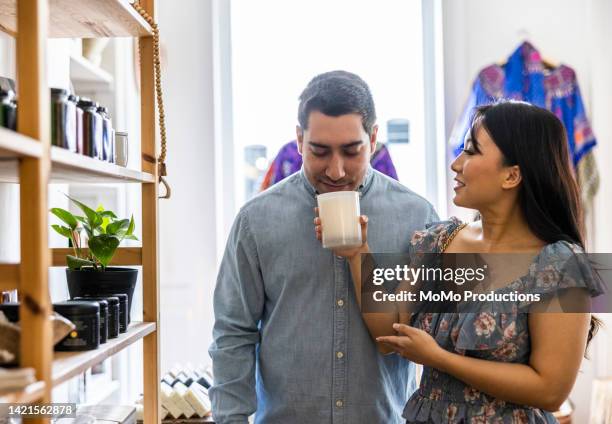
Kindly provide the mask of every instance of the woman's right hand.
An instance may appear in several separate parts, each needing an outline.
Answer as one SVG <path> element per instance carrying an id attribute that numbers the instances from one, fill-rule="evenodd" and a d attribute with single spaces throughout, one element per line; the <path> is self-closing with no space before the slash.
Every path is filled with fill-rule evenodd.
<path id="1" fill-rule="evenodd" d="M 345 248 L 337 248 L 332 250 L 335 255 L 351 259 L 360 254 L 370 252 L 367 242 L 367 237 L 368 217 L 365 215 L 360 215 L 359 219 L 361 227 L 362 239 L 362 243 L 360 246 Z M 318 208 L 315 208 L 316 217 L 314 218 L 315 232 L 317 240 L 322 241 L 322 226 L 320 217 L 318 215 Z"/>

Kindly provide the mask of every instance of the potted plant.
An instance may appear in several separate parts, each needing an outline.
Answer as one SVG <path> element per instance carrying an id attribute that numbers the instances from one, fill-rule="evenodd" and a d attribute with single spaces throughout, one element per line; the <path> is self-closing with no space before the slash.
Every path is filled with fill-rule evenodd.
<path id="1" fill-rule="evenodd" d="M 66 225 L 50 225 L 56 232 L 69 239 L 69 243 L 73 250 L 73 254 L 67 256 L 67 267 L 66 271 L 69 292 L 71 297 L 93 295 L 109 295 L 119 293 L 128 294 L 128 310 L 131 311 L 132 298 L 137 278 L 138 270 L 130 268 L 110 267 L 108 266 L 122 241 L 126 239 L 137 240 L 133 233 L 135 228 L 133 216 L 129 219 L 119 219 L 112 211 L 106 210 L 100 206 L 95 210 L 68 196 L 67 197 L 84 212 L 84 216 L 74 215 L 68 211 L 60 208 L 54 208 L 49 210 Z M 83 230 L 86 236 L 88 249 L 84 249 L 82 234 Z"/>

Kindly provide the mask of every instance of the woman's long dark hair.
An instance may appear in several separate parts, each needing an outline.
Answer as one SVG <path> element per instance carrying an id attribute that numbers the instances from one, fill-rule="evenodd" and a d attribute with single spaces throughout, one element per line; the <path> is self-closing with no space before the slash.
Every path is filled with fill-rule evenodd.
<path id="1" fill-rule="evenodd" d="M 550 111 L 524 102 L 507 100 L 479 107 L 475 111 L 471 128 L 471 139 L 476 141 L 475 134 L 480 127 L 486 130 L 504 156 L 504 166 L 519 166 L 522 178 L 519 194 L 520 207 L 530 229 L 537 237 L 548 243 L 552 243 L 563 240 L 580 246 L 585 250 L 583 216 L 578 185 L 571 165 L 565 128 L 561 121 Z M 592 316 L 587 344 L 591 341 L 601 324 L 600 320 Z"/>

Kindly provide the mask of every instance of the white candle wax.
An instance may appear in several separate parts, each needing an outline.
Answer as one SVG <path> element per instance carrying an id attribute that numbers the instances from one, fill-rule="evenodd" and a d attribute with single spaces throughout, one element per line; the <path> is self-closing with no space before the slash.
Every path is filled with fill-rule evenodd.
<path id="1" fill-rule="evenodd" d="M 322 242 L 324 248 L 348 247 L 361 245 L 362 241 L 361 230 L 359 222 L 360 209 L 359 198 L 359 193 L 354 191 L 343 191 L 339 192 L 332 192 L 319 195 L 317 198 L 322 228 Z"/>

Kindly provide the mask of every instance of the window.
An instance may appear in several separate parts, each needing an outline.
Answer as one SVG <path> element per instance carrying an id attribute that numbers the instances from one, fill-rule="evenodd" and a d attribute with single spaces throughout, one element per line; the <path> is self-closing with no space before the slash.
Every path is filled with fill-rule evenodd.
<path id="1" fill-rule="evenodd" d="M 341 68 L 359 74 L 370 86 L 376 104 L 379 128 L 379 141 L 387 142 L 387 122 L 394 119 L 408 120 L 410 125 L 409 143 L 393 143 L 388 146 L 401 182 L 420 194 L 426 195 L 425 152 L 424 132 L 423 42 L 421 2 L 416 0 L 354 1 L 298 0 L 289 2 L 281 0 L 236 0 L 231 2 L 232 87 L 233 93 L 233 134 L 236 156 L 236 180 L 245 183 L 236 200 L 237 207 L 255 193 L 269 160 L 273 159 L 280 148 L 295 137 L 297 117 L 298 96 L 311 78 L 320 73 Z"/>

